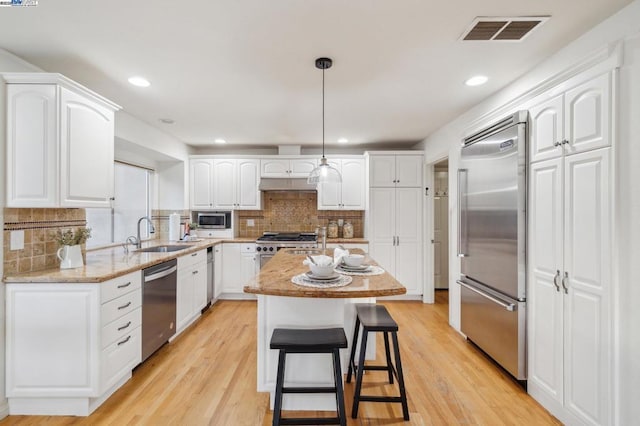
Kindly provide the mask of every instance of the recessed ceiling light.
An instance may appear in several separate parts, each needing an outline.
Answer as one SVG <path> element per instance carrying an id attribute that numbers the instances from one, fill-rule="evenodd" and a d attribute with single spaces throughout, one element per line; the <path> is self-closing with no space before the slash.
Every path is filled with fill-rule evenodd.
<path id="1" fill-rule="evenodd" d="M 466 86 L 478 86 L 484 84 L 488 81 L 488 77 L 482 75 L 478 75 L 472 77 L 465 81 Z"/>
<path id="2" fill-rule="evenodd" d="M 226 140 L 218 138 L 214 140 L 214 143 L 219 144 L 226 144 Z"/>
<path id="3" fill-rule="evenodd" d="M 169 118 L 162 118 L 158 120 L 165 124 L 174 124 L 174 120 Z"/>
<path id="4" fill-rule="evenodd" d="M 133 85 L 140 87 L 148 87 L 150 86 L 150 82 L 146 79 L 143 77 L 137 76 L 133 76 L 128 79 L 128 82 Z"/>
<path id="5" fill-rule="evenodd" d="M 348 143 L 348 139 L 344 138 L 339 138 L 337 142 L 341 144 L 345 144 Z"/>

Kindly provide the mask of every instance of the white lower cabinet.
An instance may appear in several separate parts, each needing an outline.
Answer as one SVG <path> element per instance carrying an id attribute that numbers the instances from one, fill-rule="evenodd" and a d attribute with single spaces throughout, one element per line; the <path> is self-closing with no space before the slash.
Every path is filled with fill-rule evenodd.
<path id="1" fill-rule="evenodd" d="M 407 288 L 407 296 L 415 296 L 423 294 L 422 223 L 422 188 L 390 188 L 370 188 L 370 214 L 368 228 L 369 252 L 374 259 L 403 285 Z"/>
<path id="2" fill-rule="evenodd" d="M 202 309 L 207 305 L 207 267 L 206 250 L 200 250 L 200 251 L 179 257 L 178 262 L 176 318 L 176 334 L 180 333 L 200 316 Z"/>
<path id="3" fill-rule="evenodd" d="M 534 163 L 530 167 L 528 243 L 528 392 L 555 416 L 567 424 L 604 425 L 613 424 L 612 380 L 614 376 L 611 351 L 613 345 L 611 301 L 612 296 L 611 257 L 611 216 L 610 147 Z"/>
<path id="4" fill-rule="evenodd" d="M 222 273 L 223 267 L 222 246 L 223 245 L 219 244 L 213 247 L 214 255 L 214 298 L 217 299 L 219 298 L 222 291 Z"/>
<path id="5" fill-rule="evenodd" d="M 254 299 L 255 295 L 243 293 L 243 289 L 254 276 L 256 271 L 256 264 L 255 243 L 226 243 L 222 245 L 222 280 L 221 299 Z"/>
<path id="6" fill-rule="evenodd" d="M 369 245 L 366 243 L 327 243 L 327 248 L 330 249 L 338 248 L 338 246 L 342 246 L 344 248 L 348 250 L 355 249 L 361 249 L 366 253 L 368 253 L 369 249 Z"/>
<path id="7" fill-rule="evenodd" d="M 50 283 L 44 284 L 6 283 L 6 384 L 10 415 L 89 415 L 120 386 L 131 377 L 131 370 L 141 362 L 141 272 L 137 271 L 100 284 L 94 283 Z"/>

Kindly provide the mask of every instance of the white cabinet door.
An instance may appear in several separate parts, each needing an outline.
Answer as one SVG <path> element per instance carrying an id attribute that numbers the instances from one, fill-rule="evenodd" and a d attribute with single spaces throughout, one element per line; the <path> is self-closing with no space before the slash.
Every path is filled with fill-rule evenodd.
<path id="1" fill-rule="evenodd" d="M 611 75 L 607 73 L 580 85 L 573 89 L 566 92 L 565 97 L 565 124 L 564 128 L 565 136 L 568 142 L 564 147 L 567 153 L 575 153 L 610 146 L 611 100 Z"/>
<path id="2" fill-rule="evenodd" d="M 110 201 L 114 193 L 114 111 L 102 106 L 61 86 L 60 91 L 60 204 L 64 207 L 110 207 Z"/>
<path id="3" fill-rule="evenodd" d="M 408 295 L 418 295 L 423 293 L 422 272 L 423 263 L 422 252 L 422 192 L 420 188 L 397 188 L 395 195 L 395 230 L 396 239 L 395 262 L 395 278 L 406 287 Z"/>
<path id="4" fill-rule="evenodd" d="M 195 315 L 206 306 L 207 302 L 207 264 L 200 262 L 191 270 L 191 274 L 193 289 L 193 295 L 194 293 L 192 311 Z"/>
<path id="5" fill-rule="evenodd" d="M 242 293 L 245 285 L 247 285 L 251 279 L 255 276 L 256 272 L 256 257 L 255 253 L 243 253 L 241 256 L 241 275 L 239 285 L 237 289 L 237 293 Z"/>
<path id="6" fill-rule="evenodd" d="M 372 155 L 369 159 L 369 163 L 370 167 L 369 172 L 370 173 L 369 180 L 371 187 L 395 187 L 396 173 L 396 161 L 394 155 Z"/>
<path id="7" fill-rule="evenodd" d="M 327 182 L 318 184 L 318 210 L 337 210 L 341 208 L 342 190 L 342 183 L 335 183 Z M 341 160 L 328 160 L 328 164 L 332 167 L 336 168 L 339 172 L 341 169 Z"/>
<path id="8" fill-rule="evenodd" d="M 341 185 L 341 208 L 348 210 L 364 210 L 366 203 L 365 161 L 364 159 L 342 159 L 341 170 L 343 181 Z"/>
<path id="9" fill-rule="evenodd" d="M 222 261 L 223 265 L 222 274 L 222 293 L 238 293 L 241 289 L 241 284 L 243 277 L 242 266 L 241 245 L 236 243 L 225 243 L 222 247 Z"/>
<path id="10" fill-rule="evenodd" d="M 528 260 L 529 268 L 527 301 L 528 321 L 528 379 L 531 387 L 542 389 L 554 402 L 557 410 L 562 407 L 564 395 L 563 390 L 563 295 L 560 283 L 563 267 L 563 158 L 557 158 L 535 163 L 530 166 L 528 225 Z"/>
<path id="11" fill-rule="evenodd" d="M 213 209 L 234 209 L 236 202 L 236 188 L 237 184 L 236 179 L 236 160 L 230 159 L 215 159 L 213 162 Z"/>
<path id="12" fill-rule="evenodd" d="M 369 231 L 369 248 L 371 256 L 386 270 L 391 274 L 395 276 L 396 267 L 395 260 L 395 224 L 396 220 L 395 197 L 395 188 L 372 188 L 370 194 L 370 211 L 371 213 Z"/>
<path id="13" fill-rule="evenodd" d="M 422 166 L 423 158 L 421 155 L 396 155 L 395 174 L 395 187 L 421 187 L 423 178 Z"/>
<path id="14" fill-rule="evenodd" d="M 260 192 L 258 188 L 260 180 L 259 166 L 260 168 L 259 160 L 247 159 L 237 160 L 237 175 L 236 180 L 237 184 L 236 195 L 235 208 L 246 210 L 258 210 L 261 208 L 260 197 Z"/>
<path id="15" fill-rule="evenodd" d="M 317 159 L 291 159 L 289 169 L 290 170 L 289 177 L 296 178 L 304 178 L 308 177 L 311 172 L 317 165 Z"/>
<path id="16" fill-rule="evenodd" d="M 611 252 L 610 246 L 611 234 L 609 227 L 611 204 L 609 178 L 609 148 L 568 156 L 565 161 L 565 214 L 564 245 L 565 259 L 562 285 L 566 289 L 564 312 L 565 331 L 564 344 L 565 407 L 586 424 L 610 424 L 611 403 L 610 368 L 610 349 L 612 345 L 610 304 L 611 282 L 610 262 Z"/>
<path id="17" fill-rule="evenodd" d="M 222 245 L 217 245 L 213 247 L 214 255 L 214 298 L 217 299 L 222 291 L 222 276 L 223 266 Z"/>
<path id="18" fill-rule="evenodd" d="M 529 148 L 530 162 L 534 162 L 562 156 L 563 152 L 562 143 L 564 139 L 563 95 L 561 94 L 550 99 L 546 93 L 540 96 L 540 100 L 534 107 L 530 108 L 530 133 Z"/>
<path id="19" fill-rule="evenodd" d="M 190 161 L 190 201 L 192 209 L 197 210 L 213 209 L 213 187 L 212 187 L 214 179 L 213 174 L 214 167 L 213 160 L 207 159 L 195 159 Z"/>
<path id="20" fill-rule="evenodd" d="M 261 177 L 276 178 L 285 178 L 289 177 L 290 171 L 290 161 L 285 159 L 266 159 L 260 161 L 261 166 Z"/>
<path id="21" fill-rule="evenodd" d="M 7 207 L 56 207 L 58 180 L 57 173 L 57 122 L 56 85 L 8 84 L 7 89 L 8 106 L 7 111 Z"/>
<path id="22" fill-rule="evenodd" d="M 192 269 L 179 270 L 177 281 L 176 310 L 176 330 L 179 334 L 190 322 L 192 317 L 194 302 L 194 291 L 192 273 L 191 275 Z"/>

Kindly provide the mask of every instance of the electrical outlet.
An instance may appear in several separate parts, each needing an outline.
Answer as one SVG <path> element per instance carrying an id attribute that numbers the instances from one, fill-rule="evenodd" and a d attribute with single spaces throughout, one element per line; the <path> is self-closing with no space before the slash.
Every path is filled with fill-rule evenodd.
<path id="1" fill-rule="evenodd" d="M 254 227 L 255 225 L 254 219 L 247 219 L 247 227 Z"/>
<path id="2" fill-rule="evenodd" d="M 24 230 L 14 230 L 16 231 L 11 231 L 10 236 L 10 250 L 23 250 L 24 248 Z"/>

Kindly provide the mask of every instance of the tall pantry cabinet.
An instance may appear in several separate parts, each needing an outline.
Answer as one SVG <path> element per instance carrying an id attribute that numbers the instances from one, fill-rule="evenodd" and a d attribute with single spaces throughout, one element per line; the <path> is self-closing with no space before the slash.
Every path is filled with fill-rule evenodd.
<path id="1" fill-rule="evenodd" d="M 613 96 L 615 84 L 615 72 L 608 72 L 580 83 L 553 97 L 543 94 L 533 102 L 530 111 L 531 128 L 529 179 L 528 234 L 528 365 L 529 371 L 528 392 L 564 423 L 602 425 L 612 423 L 612 350 L 613 344 L 611 303 L 612 295 L 611 259 L 612 151 Z"/>
<path id="2" fill-rule="evenodd" d="M 418 296 L 423 294 L 423 190 L 422 186 L 423 176 L 423 154 L 414 152 L 402 153 L 383 153 L 368 153 L 370 194 L 367 227 L 370 255 L 385 269 L 407 288 L 407 296 Z"/>

